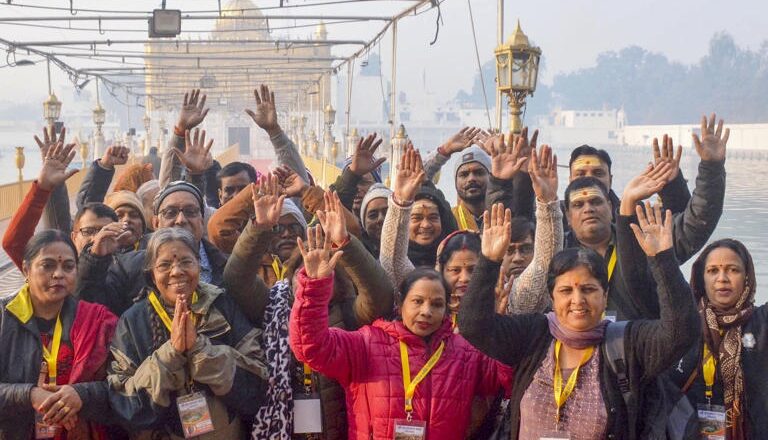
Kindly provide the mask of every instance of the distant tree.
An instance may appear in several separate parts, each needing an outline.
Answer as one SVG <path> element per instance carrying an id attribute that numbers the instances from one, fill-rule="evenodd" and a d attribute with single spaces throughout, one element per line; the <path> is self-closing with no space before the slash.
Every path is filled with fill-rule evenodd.
<path id="1" fill-rule="evenodd" d="M 635 45 L 616 51 L 605 52 L 598 55 L 595 66 L 555 76 L 551 88 L 540 84 L 534 97 L 528 100 L 527 114 L 531 115 L 546 114 L 556 107 L 575 109 L 625 108 L 630 124 L 690 123 L 697 120 L 702 114 L 714 111 L 731 121 L 744 123 L 765 122 L 768 117 L 768 41 L 764 42 L 757 51 L 739 48 L 728 33 L 717 33 L 711 38 L 707 54 L 695 64 L 689 66 L 671 61 L 662 54 L 651 52 Z M 479 77 L 477 74 L 471 92 L 461 91 L 456 96 L 457 101 L 467 106 L 480 107 L 484 105 Z M 482 65 L 490 102 L 495 88 L 495 62 L 491 60 Z"/>

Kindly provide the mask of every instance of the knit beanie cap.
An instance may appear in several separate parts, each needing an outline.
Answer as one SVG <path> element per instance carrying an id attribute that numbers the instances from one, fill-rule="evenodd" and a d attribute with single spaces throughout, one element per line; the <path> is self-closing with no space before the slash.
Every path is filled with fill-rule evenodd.
<path id="1" fill-rule="evenodd" d="M 136 194 L 130 191 L 124 190 L 120 191 L 117 191 L 107 194 L 104 201 L 105 204 L 116 211 L 119 207 L 128 206 L 136 210 L 140 216 L 143 224 L 143 228 L 146 230 L 147 226 L 147 222 L 142 203 Z"/>
<path id="2" fill-rule="evenodd" d="M 379 198 L 383 198 L 388 199 L 393 192 L 385 185 L 381 183 L 376 183 L 371 186 L 366 194 L 362 200 L 360 210 L 360 215 L 361 225 L 365 230 L 365 216 L 368 204 L 373 200 Z"/>

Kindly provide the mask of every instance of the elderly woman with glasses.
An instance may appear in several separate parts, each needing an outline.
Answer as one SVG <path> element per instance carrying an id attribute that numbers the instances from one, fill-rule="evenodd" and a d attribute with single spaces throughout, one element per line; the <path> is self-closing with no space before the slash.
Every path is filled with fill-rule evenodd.
<path id="1" fill-rule="evenodd" d="M 202 281 L 197 243 L 190 232 L 181 228 L 163 228 L 154 233 L 147 246 L 144 270 L 147 284 L 139 300 L 121 317 L 111 348 L 114 360 L 108 372 L 110 404 L 122 423 L 139 438 L 179 438 L 199 434 L 201 438 L 245 439 L 242 421 L 253 417 L 262 403 L 266 386 L 267 368 L 259 341 L 261 331 L 252 327 L 225 291 Z"/>

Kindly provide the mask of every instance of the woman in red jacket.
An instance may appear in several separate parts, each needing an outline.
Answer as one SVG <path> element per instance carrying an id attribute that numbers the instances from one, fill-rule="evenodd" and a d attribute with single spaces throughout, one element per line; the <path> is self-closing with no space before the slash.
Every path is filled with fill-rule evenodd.
<path id="1" fill-rule="evenodd" d="M 309 228 L 307 246 L 299 239 L 299 244 L 304 260 L 304 267 L 297 275 L 296 298 L 291 312 L 290 329 L 290 344 L 297 358 L 313 369 L 339 382 L 346 391 L 350 439 L 389 439 L 396 438 L 448 440 L 465 438 L 469 425 L 473 399 L 477 396 L 494 398 L 503 385 L 509 384 L 510 370 L 474 349 L 459 335 L 453 333 L 447 311 L 449 288 L 441 275 L 432 269 L 416 269 L 407 275 L 400 286 L 399 318 L 393 321 L 379 320 L 356 331 L 328 328 L 328 306 L 333 290 L 333 269 L 340 256 L 340 251 L 332 255 L 330 238 L 323 240 L 321 228 Z"/>

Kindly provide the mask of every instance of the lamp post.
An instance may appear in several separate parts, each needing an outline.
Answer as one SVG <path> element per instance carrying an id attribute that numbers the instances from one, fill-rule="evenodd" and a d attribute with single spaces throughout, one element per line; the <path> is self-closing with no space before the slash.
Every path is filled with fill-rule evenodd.
<path id="1" fill-rule="evenodd" d="M 390 163 L 389 176 L 387 180 L 387 187 L 394 183 L 401 156 L 408 142 L 408 137 L 404 125 L 400 124 L 395 136 L 391 141 L 390 158 Z"/>
<path id="2" fill-rule="evenodd" d="M 347 157 L 351 157 L 355 151 L 356 145 L 360 137 L 357 128 L 353 128 L 347 137 Z"/>
<path id="3" fill-rule="evenodd" d="M 89 150 L 88 146 L 88 142 L 80 142 L 80 153 L 82 164 L 82 168 L 85 169 L 88 158 Z"/>
<path id="4" fill-rule="evenodd" d="M 150 135 L 151 131 L 151 119 L 150 114 L 146 112 L 142 120 L 144 125 L 146 135 L 145 136 L 145 140 L 144 147 L 142 150 L 142 155 L 146 155 L 148 152 L 148 148 L 151 147 L 151 139 Z"/>
<path id="5" fill-rule="evenodd" d="M 326 187 L 327 167 L 327 163 L 329 160 L 335 164 L 335 157 L 331 157 L 332 150 L 334 142 L 334 138 L 332 130 L 335 119 L 336 111 L 329 102 L 323 110 L 324 118 L 325 132 L 323 138 L 322 174 L 322 183 L 323 187 Z"/>
<path id="6" fill-rule="evenodd" d="M 298 124 L 299 122 L 299 128 L 298 139 L 301 151 L 304 155 L 308 155 L 308 144 L 306 135 L 305 130 L 308 119 L 304 114 L 299 119 Z"/>
<path id="7" fill-rule="evenodd" d="M 23 202 L 24 195 L 23 186 L 23 175 L 22 170 L 25 164 L 24 146 L 15 147 L 16 151 L 15 158 L 15 162 L 18 172 L 18 179 L 19 191 L 18 189 L 19 197 L 19 205 Z"/>
<path id="8" fill-rule="evenodd" d="M 311 154 L 313 158 L 318 158 L 319 156 L 319 142 L 317 138 L 316 134 L 314 130 L 311 130 L 309 134 L 309 138 L 308 140 L 309 146 L 311 150 Z"/>
<path id="9" fill-rule="evenodd" d="M 522 129 L 522 122 L 520 117 L 527 95 L 533 95 L 536 88 L 541 49 L 530 45 L 528 37 L 523 33 L 518 20 L 515 30 L 506 42 L 498 46 L 495 51 L 497 75 L 497 90 L 507 95 L 510 109 L 510 131 L 514 134 L 519 134 Z"/>
<path id="10" fill-rule="evenodd" d="M 162 116 L 161 115 L 158 121 L 158 126 L 159 140 L 158 151 L 162 151 L 165 147 L 164 146 L 166 142 L 165 138 L 166 130 L 166 121 L 164 117 Z"/>
<path id="11" fill-rule="evenodd" d="M 94 138 L 94 155 L 97 156 L 101 154 L 101 149 L 104 145 L 104 137 L 102 129 L 103 125 L 105 122 L 105 111 L 100 102 L 99 94 L 98 77 L 96 79 L 96 96 L 97 100 L 96 107 L 92 111 L 93 122 L 96 127 L 96 132 Z"/>
<path id="12" fill-rule="evenodd" d="M 51 135 L 55 122 L 59 119 L 61 110 L 62 103 L 58 99 L 52 90 L 50 70 L 50 58 L 47 61 L 47 68 L 48 86 L 49 96 L 43 103 L 43 110 L 44 118 L 47 122 Z"/>

